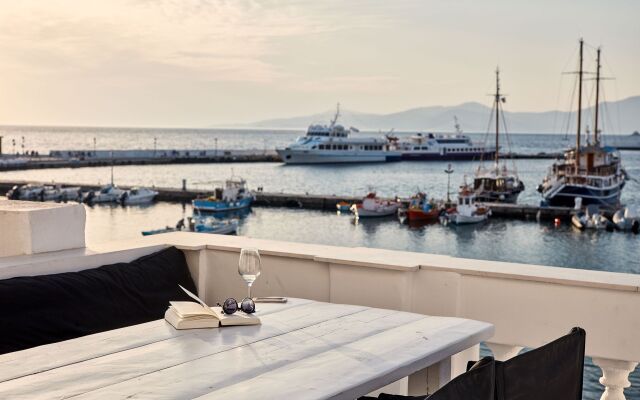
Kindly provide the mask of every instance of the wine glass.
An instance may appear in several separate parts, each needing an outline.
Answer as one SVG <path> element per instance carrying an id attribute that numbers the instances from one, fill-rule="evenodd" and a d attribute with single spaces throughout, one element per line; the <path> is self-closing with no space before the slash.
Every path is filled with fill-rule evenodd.
<path id="1" fill-rule="evenodd" d="M 251 298 L 251 286 L 260 274 L 261 270 L 261 261 L 258 249 L 254 248 L 243 248 L 241 250 L 238 269 L 238 272 L 248 285 L 248 298 Z"/>

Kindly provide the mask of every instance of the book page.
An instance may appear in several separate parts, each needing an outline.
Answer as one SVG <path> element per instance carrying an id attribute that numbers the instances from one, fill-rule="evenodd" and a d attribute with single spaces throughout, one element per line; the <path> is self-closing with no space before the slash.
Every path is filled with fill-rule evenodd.
<path id="1" fill-rule="evenodd" d="M 186 301 L 177 302 L 171 301 L 170 304 L 176 312 L 180 317 L 185 318 L 196 316 L 201 316 L 216 317 L 209 307 L 204 307 L 199 304 L 194 302 Z"/>

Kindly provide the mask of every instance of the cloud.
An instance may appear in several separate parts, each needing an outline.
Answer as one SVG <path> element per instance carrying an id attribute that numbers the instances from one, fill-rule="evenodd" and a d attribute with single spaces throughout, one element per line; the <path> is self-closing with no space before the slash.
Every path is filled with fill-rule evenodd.
<path id="1" fill-rule="evenodd" d="M 25 73 L 107 79 L 112 80 L 134 78 L 194 79 L 220 81 L 272 82 L 285 76 L 277 61 L 277 45 L 286 38 L 321 34 L 360 25 L 375 24 L 367 17 L 359 15 L 345 22 L 333 11 L 328 3 L 288 1 L 212 0 L 111 0 L 107 2 L 95 0 L 74 1 L 68 0 L 52 0 L 46 1 L 23 0 L 2 4 L 3 12 L 0 18 L 0 49 L 5 55 L 0 63 L 0 67 L 21 70 Z"/>

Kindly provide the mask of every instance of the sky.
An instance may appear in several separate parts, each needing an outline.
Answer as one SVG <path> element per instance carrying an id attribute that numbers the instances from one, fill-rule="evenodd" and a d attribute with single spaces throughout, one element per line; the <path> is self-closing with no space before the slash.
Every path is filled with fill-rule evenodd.
<path id="1" fill-rule="evenodd" d="M 490 105 L 495 69 L 499 64 L 510 111 L 539 111 L 568 108 L 563 96 L 570 91 L 570 76 L 560 74 L 575 69 L 577 41 L 582 36 L 588 44 L 586 59 L 591 65 L 595 46 L 602 45 L 606 74 L 616 78 L 605 83 L 606 101 L 640 95 L 640 23 L 640 0 L 587 0 L 577 1 L 545 0 L 321 0 L 219 0 L 0 0 L 0 124 L 183 127 L 202 127 L 250 122 L 264 119 L 311 114 L 333 109 L 338 101 L 347 109 L 361 112 L 390 113 L 423 106 L 452 105 L 473 101 Z"/>

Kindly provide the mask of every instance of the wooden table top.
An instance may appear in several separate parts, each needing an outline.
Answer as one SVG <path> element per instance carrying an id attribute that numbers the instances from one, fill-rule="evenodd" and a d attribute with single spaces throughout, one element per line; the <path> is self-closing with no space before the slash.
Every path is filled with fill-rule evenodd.
<path id="1" fill-rule="evenodd" d="M 53 398 L 107 399 L 132 398 L 177 399 L 325 399 L 354 399 L 436 363 L 491 337 L 494 327 L 488 323 L 458 318 L 438 317 L 358 306 L 326 303 L 300 299 L 291 299 L 285 304 L 258 304 L 262 325 L 176 331 L 163 320 L 132 326 L 0 356 L 0 398 L 48 399 Z"/>

